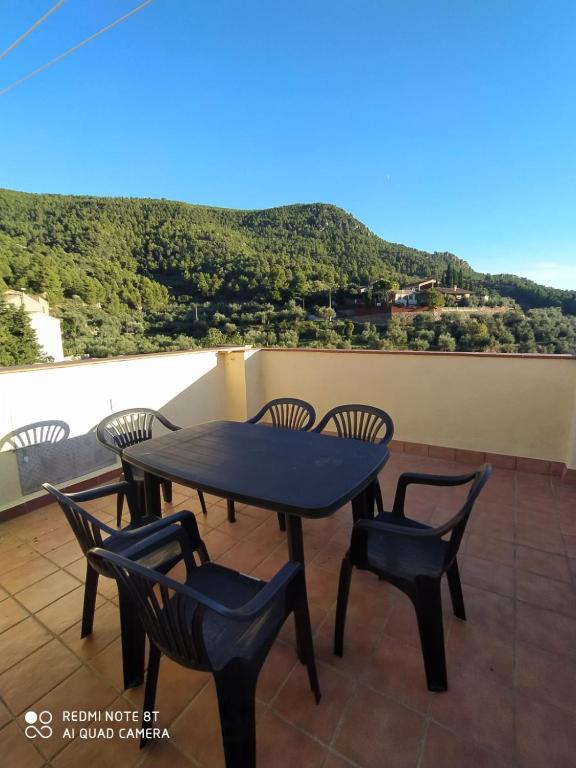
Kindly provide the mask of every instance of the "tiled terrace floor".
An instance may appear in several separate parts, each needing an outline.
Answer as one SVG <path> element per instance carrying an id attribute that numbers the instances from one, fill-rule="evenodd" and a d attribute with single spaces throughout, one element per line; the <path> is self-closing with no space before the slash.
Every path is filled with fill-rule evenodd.
<path id="1" fill-rule="evenodd" d="M 309 593 L 323 698 L 319 706 L 314 705 L 302 666 L 296 663 L 291 625 L 285 627 L 262 672 L 258 690 L 258 764 L 260 768 L 448 768 L 473 767 L 567 768 L 576 765 L 576 487 L 563 486 L 552 477 L 497 470 L 475 509 L 461 551 L 460 564 L 469 621 L 452 619 L 445 599 L 449 692 L 433 695 L 426 690 L 414 616 L 406 597 L 368 574 L 354 574 L 344 660 L 335 659 L 331 651 L 338 568 L 350 535 L 350 510 L 345 508 L 330 518 L 304 524 Z M 108 766 L 112 768 L 222 766 L 223 760 L 214 688 L 208 675 L 182 669 L 163 659 L 156 707 L 172 738 L 139 751 L 135 740 L 64 741 L 56 732 L 52 739 L 30 741 L 23 735 L 25 710 L 50 710 L 58 721 L 62 709 L 140 709 L 143 690 L 122 691 L 118 617 L 114 583 L 102 580 L 93 636 L 81 642 L 79 625 L 85 563 L 60 510 L 54 505 L 0 524 L 0 764 L 5 768 Z M 265 511 L 239 506 L 237 524 L 227 524 L 224 502 L 212 498 L 208 516 L 199 522 L 212 558 L 233 567 L 268 579 L 287 559 L 285 537 L 278 531 L 275 516 Z M 385 500 L 390 501 L 399 471 L 462 472 L 463 464 L 395 453 L 381 476 Z M 431 508 L 425 500 L 430 492 L 417 491 L 411 498 L 411 512 L 422 519 L 443 520 L 447 513 L 447 495 L 438 497 Z M 196 494 L 177 485 L 172 509 L 198 509 Z M 104 519 L 112 521 L 114 498 L 89 505 Z"/>

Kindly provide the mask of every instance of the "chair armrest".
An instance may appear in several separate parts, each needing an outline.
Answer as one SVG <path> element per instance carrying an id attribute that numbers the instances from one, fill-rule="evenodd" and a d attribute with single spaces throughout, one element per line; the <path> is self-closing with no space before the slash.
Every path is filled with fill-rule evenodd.
<path id="1" fill-rule="evenodd" d="M 387 523 L 374 519 L 360 519 L 354 525 L 352 532 L 350 551 L 352 563 L 361 567 L 367 565 L 367 551 L 368 537 L 371 532 L 411 539 L 428 539 L 439 538 L 451 530 L 458 520 L 458 514 L 455 518 L 436 528 L 414 528 L 403 525 L 396 525 L 392 523 Z"/>
<path id="2" fill-rule="evenodd" d="M 181 427 L 172 423 L 169 419 L 162 414 L 158 413 L 157 416 L 158 420 L 168 429 L 172 431 L 176 431 L 181 429 Z"/>
<path id="3" fill-rule="evenodd" d="M 130 484 L 124 480 L 119 482 L 105 485 L 83 491 L 67 494 L 67 497 L 78 503 L 94 500 L 111 495 L 122 493 L 128 493 L 130 490 Z"/>
<path id="4" fill-rule="evenodd" d="M 392 523 L 386 523 L 379 520 L 371 519 L 360 519 L 354 525 L 353 532 L 353 536 L 356 531 L 375 532 L 414 538 L 432 538 L 438 535 L 438 531 L 443 527 L 439 528 L 413 528 L 402 525 L 395 525 Z"/>
<path id="5" fill-rule="evenodd" d="M 435 475 L 429 474 L 407 472 L 400 475 L 397 485 L 392 511 L 392 515 L 403 517 L 407 487 L 411 484 L 425 485 L 441 487 L 452 487 L 462 485 L 472 481 L 476 476 L 475 472 L 464 475 L 452 476 Z"/>
<path id="6" fill-rule="evenodd" d="M 209 556 L 204 543 L 200 535 L 195 515 L 189 511 L 184 510 L 132 530 L 119 533 L 124 539 L 134 538 L 134 544 L 123 552 L 124 556 L 133 560 L 137 560 L 172 540 L 178 541 L 188 568 L 192 565 L 190 561 L 194 550 L 198 552 L 202 563 L 209 561 Z"/>
<path id="7" fill-rule="evenodd" d="M 235 619 L 243 621 L 255 619 L 258 615 L 265 611 L 270 604 L 276 599 L 280 593 L 286 590 L 298 575 L 302 573 L 302 564 L 293 561 L 289 561 L 281 569 L 250 601 L 240 608 L 232 609 L 227 609 L 229 618 Z"/>

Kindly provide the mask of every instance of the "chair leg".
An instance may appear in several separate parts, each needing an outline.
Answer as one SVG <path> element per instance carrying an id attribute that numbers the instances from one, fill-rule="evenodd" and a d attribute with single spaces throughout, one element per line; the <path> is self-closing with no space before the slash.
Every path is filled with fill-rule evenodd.
<path id="1" fill-rule="evenodd" d="M 146 729 L 154 724 L 147 713 L 154 711 L 155 700 L 161 654 L 160 650 L 152 643 L 150 643 L 149 658 L 146 679 L 144 702 L 142 714 L 142 728 Z M 142 736 L 140 742 L 140 750 L 148 743 L 148 739 Z"/>
<path id="2" fill-rule="evenodd" d="M 172 503 L 172 481 L 162 481 L 162 492 L 163 498 L 166 503 Z"/>
<path id="3" fill-rule="evenodd" d="M 343 657 L 343 646 L 345 627 L 347 606 L 349 594 L 352 572 L 352 565 L 348 554 L 343 559 L 340 572 L 335 625 L 334 648 L 334 654 L 339 657 Z"/>
<path id="4" fill-rule="evenodd" d="M 93 630 L 93 623 L 99 575 L 91 566 L 87 561 L 85 585 L 81 632 L 81 639 L 91 634 Z"/>
<path id="5" fill-rule="evenodd" d="M 453 564 L 447 571 L 447 577 L 452 603 L 454 616 L 462 620 L 466 620 L 466 616 L 462 590 L 457 560 L 454 560 Z"/>
<path id="6" fill-rule="evenodd" d="M 122 588 L 118 585 L 120 616 L 124 688 L 136 687 L 142 684 L 144 677 L 145 634 L 139 618 L 137 608 Z"/>
<path id="7" fill-rule="evenodd" d="M 447 690 L 447 674 L 444 641 L 440 579 L 420 579 L 418 583 L 416 593 L 413 597 L 417 618 L 428 688 L 431 692 L 441 692 Z"/>
<path id="8" fill-rule="evenodd" d="M 374 482 L 374 494 L 376 505 L 378 515 L 384 512 L 382 493 L 379 482 L 377 479 Z"/>
<path id="9" fill-rule="evenodd" d="M 307 667 L 311 691 L 314 693 L 316 703 L 319 703 L 321 695 L 317 673 L 312 635 L 309 612 L 306 594 L 304 587 L 302 596 L 297 600 L 294 610 L 296 622 L 296 630 L 298 637 L 303 659 Z"/>
<path id="10" fill-rule="evenodd" d="M 228 498 L 227 503 L 227 516 L 228 522 L 232 523 L 236 522 L 235 511 L 234 501 Z"/>
<path id="11" fill-rule="evenodd" d="M 245 666 L 240 670 L 236 664 L 231 664 L 228 668 L 214 673 L 218 700 L 226 768 L 256 768 L 256 734 L 255 711 L 255 696 L 257 672 L 248 671 Z"/>
<path id="12" fill-rule="evenodd" d="M 207 508 L 203 493 L 199 491 L 198 492 L 198 496 L 202 511 L 203 515 L 207 515 Z"/>
<path id="13" fill-rule="evenodd" d="M 120 492 L 117 496 L 117 518 L 116 522 L 117 528 L 121 528 L 121 523 L 122 515 L 124 500 L 124 493 Z"/>
<path id="14" fill-rule="evenodd" d="M 279 527 L 280 531 L 285 532 L 286 530 L 286 516 L 283 512 L 278 512 L 277 515 Z"/>

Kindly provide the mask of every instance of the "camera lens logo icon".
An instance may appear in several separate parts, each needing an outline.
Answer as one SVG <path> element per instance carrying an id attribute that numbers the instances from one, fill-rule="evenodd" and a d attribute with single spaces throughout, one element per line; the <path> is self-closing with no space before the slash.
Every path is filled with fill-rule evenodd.
<path id="1" fill-rule="evenodd" d="M 53 730 L 50 726 L 53 718 L 52 714 L 49 711 L 45 710 L 38 713 L 31 711 L 27 711 L 24 718 L 28 726 L 25 729 L 25 734 L 29 739 L 34 739 L 38 736 L 41 738 L 46 739 L 51 737 Z"/>

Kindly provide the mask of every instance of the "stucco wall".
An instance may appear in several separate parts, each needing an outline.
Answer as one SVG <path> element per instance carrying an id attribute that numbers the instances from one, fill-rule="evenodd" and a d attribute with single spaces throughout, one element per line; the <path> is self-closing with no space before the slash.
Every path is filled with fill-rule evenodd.
<path id="1" fill-rule="evenodd" d="M 261 350 L 260 363 L 263 386 L 262 401 L 288 394 L 301 397 L 312 403 L 320 416 L 334 405 L 353 402 L 372 404 L 387 410 L 394 418 L 397 439 L 405 441 L 564 462 L 570 467 L 576 467 L 575 431 L 576 359 L 559 357 L 422 353 L 395 353 L 347 351 Z"/>

